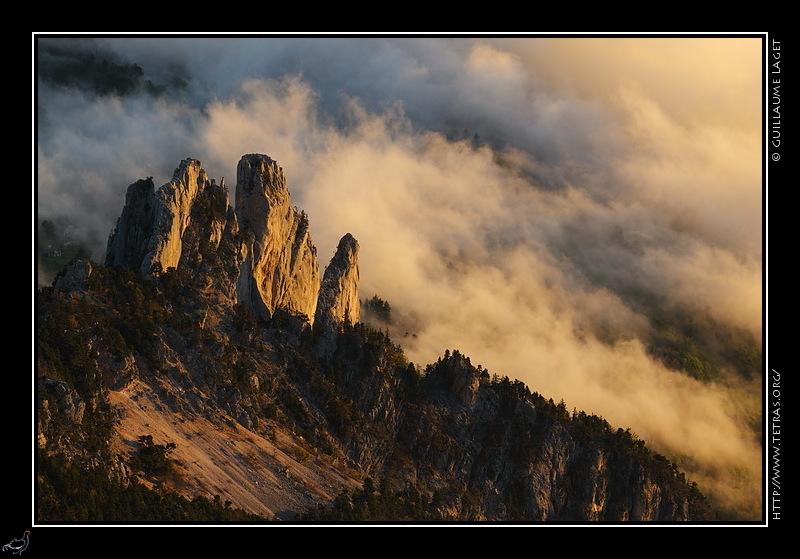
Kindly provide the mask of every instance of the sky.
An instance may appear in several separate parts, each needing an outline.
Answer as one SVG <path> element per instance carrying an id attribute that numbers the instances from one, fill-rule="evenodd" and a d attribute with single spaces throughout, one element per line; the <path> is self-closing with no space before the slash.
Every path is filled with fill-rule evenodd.
<path id="1" fill-rule="evenodd" d="M 522 380 L 533 390 L 630 430 L 683 467 L 719 509 L 734 519 L 761 517 L 760 382 L 735 375 L 724 362 L 714 382 L 703 382 L 669 369 L 647 351 L 655 318 L 762 342 L 762 43 L 759 37 L 283 37 L 130 37 L 60 40 L 64 46 L 114 51 L 121 60 L 137 63 L 154 82 L 185 84 L 164 96 L 101 97 L 35 82 L 37 101 L 35 210 L 38 218 L 69 217 L 72 234 L 91 243 L 94 257 L 101 258 L 130 183 L 151 175 L 157 185 L 167 183 L 182 158 L 199 158 L 211 178 L 224 178 L 233 194 L 237 161 L 245 153 L 266 153 L 284 168 L 293 203 L 307 212 L 322 267 L 347 231 L 359 240 L 362 299 L 377 294 L 392 305 L 394 321 L 389 330 L 411 360 L 423 366 L 455 348 L 493 373 Z"/>

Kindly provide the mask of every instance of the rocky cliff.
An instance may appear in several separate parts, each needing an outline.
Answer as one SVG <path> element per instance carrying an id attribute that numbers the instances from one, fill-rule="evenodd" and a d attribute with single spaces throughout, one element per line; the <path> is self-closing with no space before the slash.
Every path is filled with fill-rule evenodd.
<path id="1" fill-rule="evenodd" d="M 131 184 L 117 227 L 109 240 L 106 266 L 77 260 L 37 297 L 38 447 L 43 456 L 65 455 L 80 468 L 106 467 L 110 476 L 129 487 L 151 487 L 185 496 L 230 502 L 213 513 L 228 519 L 233 506 L 268 519 L 304 521 L 354 520 L 523 521 L 705 521 L 713 514 L 699 490 L 667 459 L 651 451 L 629 431 L 612 427 L 601 418 L 568 409 L 517 381 L 490 374 L 456 350 L 426 366 L 411 363 L 386 334 L 362 322 L 359 296 L 358 241 L 346 233 L 321 278 L 307 220 L 291 204 L 282 169 L 265 155 L 245 155 L 238 168 L 235 210 L 230 207 L 224 184 L 209 180 L 196 160 L 184 160 L 171 181 L 156 192 L 150 178 Z M 75 513 L 57 492 L 60 483 L 48 470 L 39 475 L 40 494 L 49 495 L 40 513 L 53 521 Z M 123 521 L 142 513 L 157 519 L 186 519 L 190 504 L 123 513 L 115 503 L 92 514 Z M 97 508 L 99 489 L 92 486 L 92 501 Z"/>
<path id="2" fill-rule="evenodd" d="M 326 268 L 318 299 L 316 320 L 332 322 L 337 324 L 345 322 L 352 324 L 360 322 L 360 309 L 361 305 L 358 292 L 359 280 L 358 254 L 359 250 L 359 244 L 352 235 L 348 233 L 340 240 L 335 254 Z"/>
<path id="3" fill-rule="evenodd" d="M 194 159 L 187 159 L 182 161 L 169 182 L 155 191 L 152 178 L 139 180 L 128 187 L 125 203 L 115 229 L 110 233 L 105 261 L 106 266 L 135 269 L 146 275 L 156 275 L 169 271 L 180 271 L 187 275 L 203 277 L 212 291 L 227 301 L 238 299 L 235 287 L 238 277 L 238 263 L 244 260 L 245 251 L 238 239 L 238 223 L 229 203 L 228 193 L 223 181 L 219 184 L 208 178 L 199 161 Z M 224 260 L 229 266 L 220 265 Z"/>
<path id="4" fill-rule="evenodd" d="M 237 215 L 241 225 L 247 256 L 242 268 L 240 284 L 240 299 L 248 302 L 259 315 L 268 316 L 280 309 L 303 316 L 312 321 L 315 315 L 320 283 L 316 249 L 310 237 L 308 220 L 305 214 L 292 206 L 283 171 L 276 162 L 264 155 L 245 155 L 238 164 L 236 189 Z"/>
<path id="5" fill-rule="evenodd" d="M 156 275 L 172 270 L 194 276 L 210 269 L 212 273 L 204 275 L 208 288 L 226 296 L 230 301 L 246 303 L 259 317 L 269 318 L 279 310 L 312 323 L 316 315 L 320 291 L 320 275 L 316 249 L 311 238 L 306 214 L 293 206 L 282 168 L 267 155 L 249 154 L 242 157 L 238 165 L 235 191 L 236 209 L 231 208 L 224 180 L 218 185 L 208 177 L 200 162 L 194 159 L 182 160 L 171 181 L 154 191 L 152 178 L 140 180 L 129 186 L 121 215 L 109 238 L 105 265 L 136 269 L 147 275 Z M 338 282 L 346 302 L 333 297 L 331 304 L 342 307 L 332 310 L 331 316 L 339 315 L 346 305 L 348 312 L 358 312 L 358 274 L 357 267 Z M 219 261 L 222 254 L 224 262 L 209 266 L 206 260 Z M 355 283 L 343 286 L 342 281 Z"/>
<path id="6" fill-rule="evenodd" d="M 319 293 L 314 326 L 317 334 L 317 356 L 323 360 L 327 360 L 335 349 L 335 345 L 339 330 L 342 325 L 354 325 L 361 321 L 361 304 L 358 291 L 359 281 L 358 253 L 359 244 L 349 232 L 340 240 L 335 254 L 326 268 Z"/>

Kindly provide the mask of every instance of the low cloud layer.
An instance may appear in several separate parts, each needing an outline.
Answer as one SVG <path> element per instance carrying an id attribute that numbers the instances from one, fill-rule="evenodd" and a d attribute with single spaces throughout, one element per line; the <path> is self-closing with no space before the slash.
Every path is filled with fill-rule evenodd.
<path id="1" fill-rule="evenodd" d="M 350 231 L 361 243 L 362 298 L 377 294 L 391 303 L 396 318 L 392 333 L 412 360 L 423 365 L 456 348 L 494 373 L 524 380 L 533 390 L 628 428 L 676 461 L 730 514 L 759 517 L 760 447 L 752 425 L 760 407 L 758 388 L 734 377 L 723 383 L 704 383 L 666 368 L 647 351 L 653 316 L 697 315 L 760 340 L 762 276 L 760 113 L 760 41 L 752 39 L 670 40 L 462 39 L 297 39 L 127 39 L 110 41 L 109 45 L 156 77 L 178 72 L 188 84 L 175 96 L 94 97 L 71 89 L 39 88 L 37 217 L 66 214 L 96 235 L 98 254 L 121 208 L 127 184 L 147 175 L 166 183 L 181 158 L 198 157 L 211 176 L 232 183 L 241 154 L 264 152 L 284 166 L 294 203 L 307 211 L 323 266 L 343 234 Z"/>

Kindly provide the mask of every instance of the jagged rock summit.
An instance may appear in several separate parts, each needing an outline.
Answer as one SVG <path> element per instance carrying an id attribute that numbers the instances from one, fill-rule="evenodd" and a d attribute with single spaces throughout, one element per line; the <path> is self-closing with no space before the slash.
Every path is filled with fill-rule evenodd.
<path id="1" fill-rule="evenodd" d="M 218 184 L 208 176 L 197 159 L 184 159 L 169 182 L 155 191 L 152 177 L 135 182 L 128 187 L 125 205 L 115 228 L 109 238 L 106 260 L 107 266 L 137 269 L 146 275 L 157 275 L 172 269 L 184 271 L 205 280 L 209 293 L 229 303 L 244 303 L 257 315 L 268 319 L 280 310 L 312 324 L 318 316 L 327 324 L 358 321 L 360 316 L 359 298 L 358 243 L 349 233 L 342 239 L 321 283 L 316 248 L 310 235 L 307 215 L 293 206 L 283 170 L 276 161 L 263 154 L 246 154 L 239 160 L 237 171 L 235 211 L 231 206 L 224 179 Z"/>

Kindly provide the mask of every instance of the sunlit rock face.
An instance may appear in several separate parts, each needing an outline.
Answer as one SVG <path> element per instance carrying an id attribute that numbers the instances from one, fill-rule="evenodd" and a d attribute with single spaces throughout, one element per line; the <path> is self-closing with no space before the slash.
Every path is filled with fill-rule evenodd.
<path id="1" fill-rule="evenodd" d="M 184 159 L 175 171 L 171 181 L 155 191 L 152 178 L 140 180 L 128 187 L 125 206 L 116 226 L 109 239 L 106 261 L 107 265 L 137 268 L 146 274 L 177 268 L 183 252 L 183 236 L 191 221 L 191 212 L 198 195 L 212 184 L 198 160 Z"/>
<path id="2" fill-rule="evenodd" d="M 200 162 L 194 159 L 185 159 L 175 171 L 171 181 L 155 191 L 152 178 L 140 180 L 129 186 L 123 211 L 109 239 L 106 265 L 136 269 L 147 275 L 157 275 L 173 269 L 190 276 L 207 295 L 221 301 L 246 303 L 258 316 L 270 319 L 279 309 L 312 324 L 317 316 L 335 327 L 345 321 L 355 323 L 360 320 L 358 244 L 350 234 L 343 237 L 326 273 L 323 289 L 316 249 L 311 238 L 306 214 L 293 206 L 282 167 L 266 155 L 251 154 L 242 156 L 237 168 L 236 209 L 231 208 L 225 183 L 209 179 Z"/>
<path id="3" fill-rule="evenodd" d="M 349 232 L 340 241 L 335 254 L 325 271 L 320 290 L 315 321 L 325 320 L 338 324 L 346 322 L 353 324 L 360 322 L 359 276 L 358 258 L 359 246 L 355 238 Z"/>
<path id="4" fill-rule="evenodd" d="M 282 168 L 266 155 L 250 154 L 242 157 L 237 167 L 236 212 L 244 239 L 246 258 L 242 265 L 239 286 L 240 300 L 248 303 L 258 313 L 269 316 L 279 309 L 305 316 L 310 322 L 314 318 L 320 285 L 319 268 L 316 249 L 310 236 L 306 215 L 293 207 Z"/>
<path id="5" fill-rule="evenodd" d="M 128 187 L 126 202 L 116 227 L 110 235 L 106 257 L 106 266 L 135 269 L 146 275 L 156 275 L 178 269 L 185 275 L 195 278 L 197 284 L 216 299 L 230 302 L 236 300 L 236 285 L 239 273 L 238 265 L 244 260 L 243 249 L 239 240 L 237 219 L 229 203 L 228 193 L 224 183 L 217 184 L 209 178 L 197 159 L 185 159 L 179 165 L 170 181 L 155 191 L 152 178 L 137 181 Z"/>
<path id="6" fill-rule="evenodd" d="M 359 245 L 355 238 L 349 232 L 340 241 L 335 254 L 326 268 L 319 292 L 319 297 L 314 325 L 317 357 L 323 360 L 330 359 L 336 349 L 338 333 L 343 324 L 357 324 L 360 320 L 359 277 L 358 257 Z"/>
<path id="7" fill-rule="evenodd" d="M 156 211 L 151 251 L 145 256 L 143 266 L 150 270 L 157 269 L 166 270 L 177 267 L 181 258 L 183 246 L 182 237 L 190 222 L 190 217 L 194 203 L 199 193 L 203 192 L 210 182 L 199 161 L 192 159 L 185 159 L 176 170 L 171 181 L 160 188 L 156 193 Z"/>

